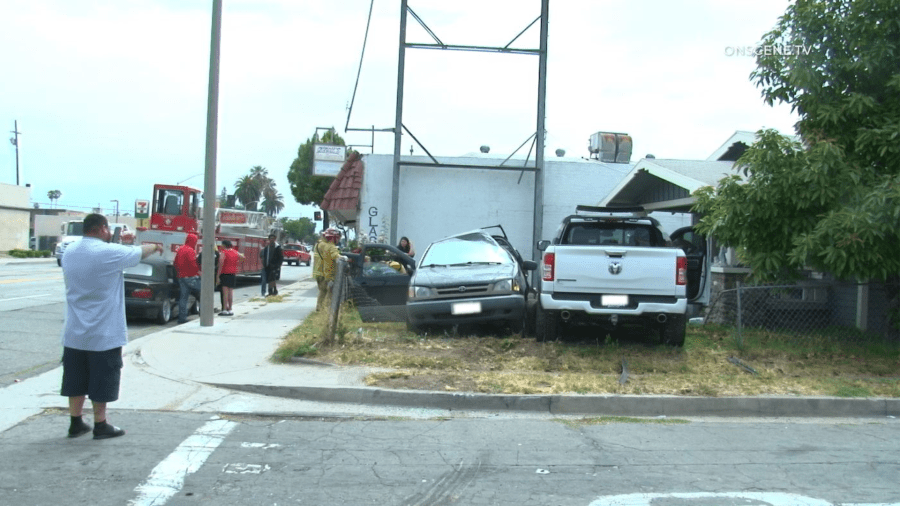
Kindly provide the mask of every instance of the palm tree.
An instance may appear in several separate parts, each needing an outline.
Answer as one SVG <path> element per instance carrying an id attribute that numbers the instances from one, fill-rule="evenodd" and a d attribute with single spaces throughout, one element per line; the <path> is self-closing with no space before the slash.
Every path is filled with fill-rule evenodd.
<path id="1" fill-rule="evenodd" d="M 62 192 L 59 190 L 50 190 L 52 191 L 48 191 L 47 195 L 51 202 L 51 204 L 53 204 L 62 196 Z"/>
<path id="2" fill-rule="evenodd" d="M 262 202 L 262 209 L 269 217 L 275 217 L 284 208 L 283 195 L 275 190 L 275 184 L 273 181 L 271 185 L 264 193 L 264 199 Z"/>
<path id="3" fill-rule="evenodd" d="M 256 204 L 260 201 L 261 191 L 258 185 L 258 181 L 253 179 L 252 175 L 246 175 L 239 178 L 235 183 L 235 196 L 241 203 L 246 208 L 250 207 L 249 204 L 253 205 L 251 210 L 256 210 Z"/>
<path id="4" fill-rule="evenodd" d="M 268 170 L 261 166 L 255 166 L 250 169 L 249 174 L 251 178 L 261 183 L 272 180 L 268 176 Z"/>
<path id="5" fill-rule="evenodd" d="M 284 207 L 283 196 L 277 190 L 275 181 L 268 176 L 268 170 L 261 166 L 253 166 L 247 175 L 240 177 L 235 184 L 235 196 L 247 209 L 254 210 L 261 209 L 271 217 L 276 216 Z"/>

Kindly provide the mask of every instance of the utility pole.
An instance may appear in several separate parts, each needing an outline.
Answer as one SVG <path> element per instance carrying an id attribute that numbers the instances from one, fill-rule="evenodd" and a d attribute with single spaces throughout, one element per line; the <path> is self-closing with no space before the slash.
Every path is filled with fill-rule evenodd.
<path id="1" fill-rule="evenodd" d="M 214 277 L 210 274 L 214 273 L 215 237 L 215 205 L 216 169 L 219 85 L 219 73 L 222 12 L 222 0 L 212 0 L 211 40 L 208 88 L 208 96 L 204 193 L 202 232 L 203 241 L 202 246 L 201 308 L 200 321 L 201 327 L 211 327 L 214 323 L 213 313 L 214 301 Z"/>
<path id="2" fill-rule="evenodd" d="M 13 133 L 15 137 L 10 138 L 10 143 L 16 147 L 16 186 L 20 185 L 20 178 L 19 155 L 19 149 L 18 136 L 21 132 L 18 131 L 17 124 L 17 119 L 14 122 L 14 130 L 10 132 Z"/>
<path id="3" fill-rule="evenodd" d="M 116 221 L 114 222 L 118 223 L 119 213 L 119 201 L 115 199 L 113 199 L 109 201 L 111 202 L 115 202 L 116 204 L 115 219 Z"/>

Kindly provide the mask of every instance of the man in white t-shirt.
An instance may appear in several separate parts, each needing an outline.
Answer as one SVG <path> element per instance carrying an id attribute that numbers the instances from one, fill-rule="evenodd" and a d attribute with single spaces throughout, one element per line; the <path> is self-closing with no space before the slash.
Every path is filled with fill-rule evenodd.
<path id="1" fill-rule="evenodd" d="M 94 420 L 93 434 L 95 440 L 123 436 L 125 431 L 106 422 L 106 404 L 118 399 L 122 362 L 122 348 L 128 341 L 124 297 L 124 269 L 138 264 L 141 260 L 156 252 L 163 253 L 162 245 L 125 246 L 108 242 L 112 237 L 106 218 L 99 214 L 89 214 L 83 221 L 84 237 L 67 248 L 61 260 L 65 283 L 67 308 L 62 338 L 63 349 L 63 375 L 61 395 L 69 397 L 70 425 L 68 437 L 77 437 L 90 431 L 91 427 L 82 420 L 83 407 L 86 397 L 91 397 Z"/>

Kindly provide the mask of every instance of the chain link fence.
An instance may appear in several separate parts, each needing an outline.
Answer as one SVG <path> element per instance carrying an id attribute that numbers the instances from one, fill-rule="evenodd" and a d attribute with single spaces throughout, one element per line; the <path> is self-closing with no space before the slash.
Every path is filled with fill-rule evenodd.
<path id="1" fill-rule="evenodd" d="M 900 289 L 896 283 L 850 283 L 834 281 L 807 280 L 799 283 L 752 286 L 742 286 L 720 291 L 706 311 L 703 323 L 713 323 L 735 327 L 737 342 L 743 342 L 744 332 L 760 330 L 798 337 L 827 335 L 847 341 L 881 338 L 898 342 L 900 338 L 897 322 L 900 315 L 898 296 Z"/>
<path id="2" fill-rule="evenodd" d="M 365 289 L 357 284 L 357 280 L 352 276 L 350 263 L 339 259 L 336 263 L 336 274 L 334 286 L 332 287 L 331 298 L 328 304 L 328 323 L 326 338 L 326 342 L 333 342 L 337 329 L 340 313 L 350 303 L 358 312 L 362 320 L 366 322 L 403 322 L 407 320 L 406 304 L 385 305 L 369 295 Z"/>
<path id="3" fill-rule="evenodd" d="M 323 340 L 324 344 L 333 344 L 338 328 L 338 323 L 341 311 L 348 297 L 349 290 L 348 286 L 350 279 L 348 265 L 344 260 L 338 259 L 335 266 L 336 270 L 334 283 L 331 289 L 330 300 L 327 300 L 327 323 Z"/>

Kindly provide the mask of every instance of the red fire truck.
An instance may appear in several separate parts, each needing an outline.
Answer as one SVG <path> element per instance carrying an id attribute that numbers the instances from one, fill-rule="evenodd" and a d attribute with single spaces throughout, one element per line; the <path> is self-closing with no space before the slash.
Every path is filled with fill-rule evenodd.
<path id="1" fill-rule="evenodd" d="M 147 260 L 154 262 L 173 262 L 176 251 L 183 244 L 188 233 L 197 235 L 202 245 L 202 225 L 201 190 L 186 186 L 156 184 L 154 187 L 149 227 L 139 227 L 136 244 L 161 244 L 164 249 L 163 256 L 151 255 Z M 216 246 L 221 246 L 223 240 L 230 240 L 234 248 L 245 257 L 238 265 L 238 275 L 259 275 L 262 269 L 259 252 L 267 244 L 272 225 L 266 213 L 249 211 L 225 209 L 216 209 Z"/>

